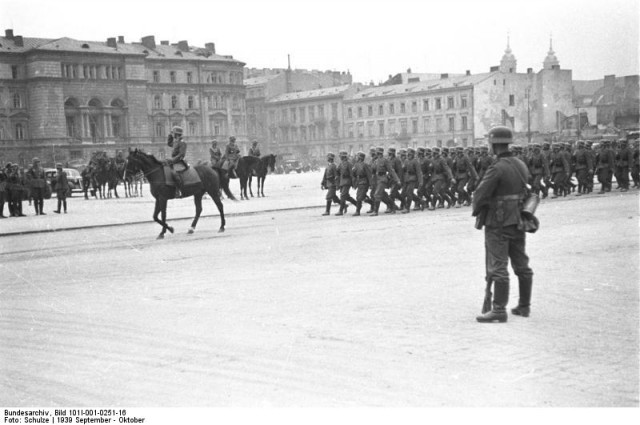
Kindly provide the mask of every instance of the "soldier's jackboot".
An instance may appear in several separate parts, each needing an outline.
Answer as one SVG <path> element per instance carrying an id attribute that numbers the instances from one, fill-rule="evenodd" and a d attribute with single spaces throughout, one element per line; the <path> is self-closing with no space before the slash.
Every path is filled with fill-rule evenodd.
<path id="1" fill-rule="evenodd" d="M 524 317 L 529 317 L 530 313 L 530 304 L 532 288 L 532 277 L 519 277 L 519 301 L 517 306 L 511 310 L 512 314 L 517 315 Z"/>
<path id="2" fill-rule="evenodd" d="M 43 212 L 43 207 L 44 201 L 41 199 L 39 202 L 39 209 L 40 215 L 45 215 L 47 214 Z"/>
<path id="3" fill-rule="evenodd" d="M 340 204 L 340 208 L 338 213 L 334 214 L 337 216 L 342 216 L 346 210 L 346 200 L 342 200 Z"/>
<path id="4" fill-rule="evenodd" d="M 39 215 L 39 201 L 37 200 L 35 200 L 33 204 L 34 206 L 36 215 Z"/>
<path id="5" fill-rule="evenodd" d="M 509 281 L 494 281 L 494 292 L 492 310 L 486 313 L 476 317 L 476 320 L 481 323 L 490 323 L 497 322 L 502 323 L 506 322 L 508 317 L 506 310 L 506 306 L 508 302 L 509 294 Z"/>
<path id="6" fill-rule="evenodd" d="M 455 201 L 448 195 L 444 195 L 445 199 L 447 203 L 447 207 L 445 208 L 449 209 Z"/>
<path id="7" fill-rule="evenodd" d="M 360 216 L 360 211 L 362 206 L 362 202 L 360 201 L 358 201 L 356 205 L 356 212 L 352 215 L 355 216 Z"/>
<path id="8" fill-rule="evenodd" d="M 330 211 L 332 202 L 331 200 L 327 200 L 326 203 L 326 209 L 325 213 L 322 214 L 322 216 L 326 216 L 330 215 Z"/>
<path id="9" fill-rule="evenodd" d="M 376 200 L 374 202 L 373 214 L 372 212 L 371 216 L 378 216 L 378 213 L 380 205 L 380 201 Z"/>

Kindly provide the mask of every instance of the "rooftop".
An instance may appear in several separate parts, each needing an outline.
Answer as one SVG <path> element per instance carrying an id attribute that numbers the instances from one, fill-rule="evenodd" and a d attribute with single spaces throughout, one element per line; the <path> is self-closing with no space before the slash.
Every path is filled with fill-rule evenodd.
<path id="1" fill-rule="evenodd" d="M 268 100 L 269 103 L 282 102 L 315 98 L 334 96 L 340 95 L 353 86 L 351 85 L 341 85 L 343 86 L 330 87 L 314 90 L 305 91 L 289 93 L 284 94 L 276 96 Z"/>

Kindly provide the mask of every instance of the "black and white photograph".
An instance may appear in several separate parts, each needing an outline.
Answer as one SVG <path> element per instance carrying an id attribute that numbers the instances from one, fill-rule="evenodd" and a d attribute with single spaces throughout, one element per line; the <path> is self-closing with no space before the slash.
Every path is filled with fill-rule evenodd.
<path id="1" fill-rule="evenodd" d="M 0 402 L 2 423 L 319 423 L 451 423 L 574 421 L 630 422 L 640 407 L 640 85 L 640 3 L 636 0 L 446 0 L 279 0 L 159 1 L 0 0 Z"/>

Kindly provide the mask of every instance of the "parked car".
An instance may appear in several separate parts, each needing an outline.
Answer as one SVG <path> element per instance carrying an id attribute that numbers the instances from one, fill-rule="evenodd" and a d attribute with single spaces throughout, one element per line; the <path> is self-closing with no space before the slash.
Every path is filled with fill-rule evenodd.
<path id="1" fill-rule="evenodd" d="M 82 177 L 79 171 L 75 169 L 71 168 L 63 168 L 63 171 L 67 173 L 67 178 L 71 192 L 75 191 L 78 192 L 83 192 Z M 51 186 L 52 192 L 55 193 L 56 189 L 55 185 L 56 181 L 56 176 L 57 172 L 56 169 L 46 168 L 45 171 L 45 177 L 47 181 Z"/>
<path id="2" fill-rule="evenodd" d="M 289 174 L 289 173 L 294 171 L 298 173 L 302 173 L 302 167 L 299 161 L 297 160 L 285 160 L 283 163 L 284 170 L 285 174 Z"/>

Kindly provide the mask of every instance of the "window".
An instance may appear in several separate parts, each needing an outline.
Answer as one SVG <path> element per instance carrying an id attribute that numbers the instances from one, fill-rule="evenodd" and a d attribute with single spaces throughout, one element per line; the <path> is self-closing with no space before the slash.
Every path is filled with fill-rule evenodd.
<path id="1" fill-rule="evenodd" d="M 296 108 L 291 108 L 291 119 L 293 123 L 296 123 L 297 121 L 297 112 Z"/>
<path id="2" fill-rule="evenodd" d="M 159 71 L 153 71 L 153 82 L 158 83 L 160 82 L 160 75 Z"/>
<path id="3" fill-rule="evenodd" d="M 154 108 L 157 109 L 161 109 L 162 106 L 161 97 L 160 95 L 155 95 L 154 98 Z"/>
<path id="4" fill-rule="evenodd" d="M 364 123 L 359 121 L 357 129 L 358 131 L 358 138 L 364 138 Z"/>
<path id="5" fill-rule="evenodd" d="M 348 132 L 348 138 L 354 138 L 354 133 L 353 124 L 349 124 L 347 134 Z"/>
<path id="6" fill-rule="evenodd" d="M 310 121 L 316 120 L 315 119 L 315 105 L 314 107 L 313 105 L 308 107 L 309 113 L 309 117 Z"/>
<path id="7" fill-rule="evenodd" d="M 337 119 L 338 117 L 338 104 L 336 103 L 332 103 L 331 108 L 332 106 L 332 118 Z"/>
<path id="8" fill-rule="evenodd" d="M 395 132 L 395 120 L 388 120 L 388 128 L 389 134 L 393 135 Z"/>
<path id="9" fill-rule="evenodd" d="M 461 125 L 461 129 L 463 130 L 467 130 L 468 128 L 468 117 L 466 116 L 462 116 L 461 118 L 462 120 Z"/>
<path id="10" fill-rule="evenodd" d="M 16 65 L 12 65 L 14 66 L 11 66 L 11 71 L 13 80 L 18 78 L 18 67 Z"/>
<path id="11" fill-rule="evenodd" d="M 171 98 L 171 108 L 174 109 L 178 108 L 178 99 L 176 95 L 172 95 Z"/>
<path id="12" fill-rule="evenodd" d="M 300 107 L 299 110 L 300 122 L 303 123 L 306 121 L 306 110 L 304 107 Z M 305 134 L 305 139 L 306 137 L 306 132 Z"/>
<path id="13" fill-rule="evenodd" d="M 75 127 L 75 117 L 71 116 L 67 116 L 66 118 L 67 130 L 67 136 L 70 137 L 74 137 L 76 136 Z"/>
<path id="14" fill-rule="evenodd" d="M 514 106 L 515 104 L 515 96 L 513 95 L 509 95 L 509 106 Z"/>
<path id="15" fill-rule="evenodd" d="M 382 121 L 378 123 L 379 129 L 379 136 L 383 136 L 385 135 L 384 122 L 383 123 Z"/>
<path id="16" fill-rule="evenodd" d="M 431 121 L 429 117 L 426 117 L 423 119 L 424 133 L 430 133 L 431 129 Z"/>
<path id="17" fill-rule="evenodd" d="M 157 122 L 155 126 L 155 133 L 156 137 L 163 137 L 164 135 L 164 125 L 163 123 Z"/>
<path id="18" fill-rule="evenodd" d="M 374 137 L 374 133 L 373 128 L 374 123 L 373 121 L 369 121 L 367 124 L 367 136 L 370 138 Z M 371 107 L 370 107 L 371 109 L 373 108 Z"/>
<path id="19" fill-rule="evenodd" d="M 22 108 L 22 101 L 20 93 L 14 93 L 13 96 L 13 107 L 16 108 Z"/>
<path id="20" fill-rule="evenodd" d="M 406 106 L 404 102 L 401 102 L 400 105 L 400 113 L 406 113 Z"/>
<path id="21" fill-rule="evenodd" d="M 350 106 L 347 110 L 347 118 L 351 119 L 352 118 L 353 118 L 352 108 Z"/>
<path id="22" fill-rule="evenodd" d="M 190 121 L 188 125 L 189 131 L 189 135 L 196 135 L 197 127 L 196 123 L 191 121 Z"/>
<path id="23" fill-rule="evenodd" d="M 442 109 L 442 107 L 441 98 L 436 98 L 435 101 L 435 109 L 438 110 Z"/>
<path id="24" fill-rule="evenodd" d="M 449 109 L 453 109 L 454 107 L 454 97 L 450 96 L 447 99 L 447 108 Z"/>
<path id="25" fill-rule="evenodd" d="M 436 132 L 438 133 L 442 132 L 442 118 L 436 118 Z"/>
<path id="26" fill-rule="evenodd" d="M 358 111 L 357 109 L 358 114 L 358 118 L 362 118 L 363 114 L 363 109 L 362 107 L 358 107 Z"/>
<path id="27" fill-rule="evenodd" d="M 174 71 L 170 71 L 170 82 L 172 83 L 176 83 L 176 72 Z"/>
<path id="28" fill-rule="evenodd" d="M 368 108 L 368 115 L 369 117 L 373 116 L 373 106 L 369 105 Z"/>
<path id="29" fill-rule="evenodd" d="M 16 137 L 14 137 L 18 140 L 23 140 L 24 138 L 24 131 L 23 126 L 21 123 L 17 123 L 15 127 L 15 133 Z"/>
<path id="30" fill-rule="evenodd" d="M 395 112 L 395 107 L 394 103 L 390 103 L 389 106 L 389 112 L 390 114 L 394 114 Z"/>
<path id="31" fill-rule="evenodd" d="M 466 108 L 468 107 L 467 102 L 467 96 L 461 96 L 461 108 Z"/>
<path id="32" fill-rule="evenodd" d="M 455 129 L 455 117 L 450 117 L 448 118 L 449 126 L 449 131 L 454 131 Z"/>
<path id="33" fill-rule="evenodd" d="M 428 99 L 424 99 L 423 102 L 423 111 L 429 111 L 429 101 Z"/>
<path id="34" fill-rule="evenodd" d="M 413 134 L 417 134 L 418 132 L 418 121 L 417 119 L 413 119 L 412 122 L 412 132 Z"/>
<path id="35" fill-rule="evenodd" d="M 379 115 L 384 115 L 384 107 L 381 103 L 381 105 L 379 105 L 378 112 Z"/>
<path id="36" fill-rule="evenodd" d="M 400 119 L 400 132 L 402 135 L 406 135 L 407 133 L 407 121 L 406 119 L 402 119 L 401 121 Z"/>
<path id="37" fill-rule="evenodd" d="M 411 107 L 412 113 L 416 113 L 417 111 L 417 101 L 413 101 Z"/>
<path id="38" fill-rule="evenodd" d="M 121 127 L 120 122 L 120 117 L 113 114 L 112 119 L 112 135 L 115 137 L 120 137 L 120 131 Z"/>
<path id="39" fill-rule="evenodd" d="M 191 80 L 193 80 L 193 76 L 192 72 L 187 72 L 187 83 L 190 84 L 194 81 Z"/>
<path id="40" fill-rule="evenodd" d="M 318 105 L 318 117 L 322 119 L 323 117 L 324 119 L 324 105 Z"/>
<path id="41" fill-rule="evenodd" d="M 189 109 L 193 109 L 195 106 L 194 97 L 192 96 L 188 96 L 188 107 Z"/>

